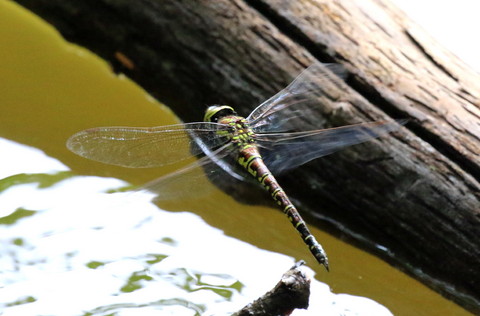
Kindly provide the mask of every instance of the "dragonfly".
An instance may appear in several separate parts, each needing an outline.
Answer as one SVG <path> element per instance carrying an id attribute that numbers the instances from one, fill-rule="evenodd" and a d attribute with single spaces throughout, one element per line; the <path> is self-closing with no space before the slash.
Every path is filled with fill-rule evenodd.
<path id="1" fill-rule="evenodd" d="M 83 157 L 104 163 L 133 168 L 146 168 L 157 167 L 178 162 L 193 157 L 201 157 L 183 168 L 146 184 L 143 188 L 158 193 L 160 199 L 176 198 L 186 194 L 197 195 L 207 186 L 199 185 L 197 180 L 206 175 L 210 181 L 234 179 L 253 182 L 263 187 L 287 217 L 317 261 L 329 270 L 328 258 L 322 246 L 311 233 L 298 211 L 274 176 L 304 164 L 312 160 L 332 153 L 346 147 L 364 142 L 399 129 L 404 121 L 376 121 L 334 128 L 320 129 L 322 103 L 339 97 L 332 94 L 327 88 L 345 76 L 345 69 L 339 64 L 313 63 L 285 88 L 255 108 L 247 117 L 239 116 L 233 107 L 228 105 L 215 105 L 207 108 L 203 122 L 197 122 L 155 127 L 99 127 L 78 132 L 69 138 L 66 145 L 71 151 Z"/>

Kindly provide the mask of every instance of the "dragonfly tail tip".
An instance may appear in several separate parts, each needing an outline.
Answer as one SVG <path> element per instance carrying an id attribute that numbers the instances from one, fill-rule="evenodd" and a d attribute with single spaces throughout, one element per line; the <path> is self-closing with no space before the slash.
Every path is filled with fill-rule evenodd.
<path id="1" fill-rule="evenodd" d="M 328 259 L 325 255 L 320 262 L 326 269 L 328 273 L 329 271 L 329 264 Z"/>
<path id="2" fill-rule="evenodd" d="M 324 262 L 323 264 L 325 267 L 327 271 L 328 273 L 329 271 L 329 267 L 328 262 Z"/>

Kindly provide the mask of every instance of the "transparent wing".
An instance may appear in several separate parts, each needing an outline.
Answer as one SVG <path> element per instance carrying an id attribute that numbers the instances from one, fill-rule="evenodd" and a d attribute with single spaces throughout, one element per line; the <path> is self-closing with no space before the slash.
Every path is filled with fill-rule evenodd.
<path id="1" fill-rule="evenodd" d="M 126 127 L 102 127 L 85 130 L 75 134 L 67 140 L 67 147 L 73 152 L 83 157 L 108 164 L 134 168 L 141 168 L 156 167 L 177 162 L 199 154 L 208 149 L 216 148 L 228 142 L 228 137 L 219 135 L 217 131 L 228 130 L 227 126 L 214 123 L 188 123 L 168 126 L 138 128 Z"/>
<path id="2" fill-rule="evenodd" d="M 296 130 L 307 130 L 318 129 L 319 107 L 325 98 L 336 100 L 340 97 L 337 95 L 332 95 L 334 89 L 328 89 L 346 75 L 346 70 L 340 64 L 327 64 L 315 63 L 302 72 L 297 78 L 284 89 L 260 105 L 249 115 L 247 119 L 251 127 L 256 133 L 263 132 L 282 132 Z"/>
<path id="3" fill-rule="evenodd" d="M 341 127 L 328 129 L 303 132 L 268 134 L 257 134 L 257 141 L 261 149 L 261 153 L 265 163 L 273 174 L 277 174 L 299 166 L 312 160 L 332 153 L 349 146 L 361 143 L 386 134 L 399 129 L 402 125 L 406 123 L 406 119 L 392 122 L 381 121 Z"/>
<path id="4" fill-rule="evenodd" d="M 220 186 L 233 180 L 230 176 L 242 181 L 246 180 L 245 176 L 248 176 L 245 171 L 238 168 L 234 158 L 236 152 L 234 147 L 227 144 L 223 146 L 183 168 L 148 183 L 140 188 L 157 194 L 155 200 L 160 201 L 170 200 L 193 196 L 198 197 L 207 194 L 215 187 L 214 184 Z"/>

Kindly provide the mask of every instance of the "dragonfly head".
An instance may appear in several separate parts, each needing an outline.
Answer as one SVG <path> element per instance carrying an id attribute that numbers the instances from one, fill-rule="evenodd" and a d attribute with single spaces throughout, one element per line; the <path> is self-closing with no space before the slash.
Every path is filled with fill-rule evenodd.
<path id="1" fill-rule="evenodd" d="M 221 118 L 226 116 L 237 115 L 237 114 L 233 108 L 227 105 L 214 105 L 209 107 L 208 107 L 205 113 L 204 120 L 206 122 L 211 122 L 216 123 Z"/>

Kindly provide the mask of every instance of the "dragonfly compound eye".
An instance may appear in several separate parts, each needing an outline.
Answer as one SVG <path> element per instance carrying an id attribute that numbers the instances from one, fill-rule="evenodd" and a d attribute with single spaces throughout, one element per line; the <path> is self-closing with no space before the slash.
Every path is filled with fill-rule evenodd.
<path id="1" fill-rule="evenodd" d="M 233 108 L 229 106 L 225 105 L 213 105 L 215 106 L 211 106 L 206 110 L 204 118 L 205 123 L 206 122 L 216 122 L 223 117 L 233 115 L 237 115 L 237 114 Z"/>

